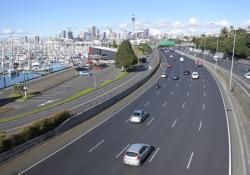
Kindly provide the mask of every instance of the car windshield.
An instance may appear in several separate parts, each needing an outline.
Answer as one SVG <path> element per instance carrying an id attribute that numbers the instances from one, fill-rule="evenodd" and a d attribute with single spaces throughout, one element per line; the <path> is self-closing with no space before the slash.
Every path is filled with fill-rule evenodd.
<path id="1" fill-rule="evenodd" d="M 133 157 L 137 157 L 138 155 L 138 153 L 131 152 L 127 151 L 126 154 L 126 156 Z"/>

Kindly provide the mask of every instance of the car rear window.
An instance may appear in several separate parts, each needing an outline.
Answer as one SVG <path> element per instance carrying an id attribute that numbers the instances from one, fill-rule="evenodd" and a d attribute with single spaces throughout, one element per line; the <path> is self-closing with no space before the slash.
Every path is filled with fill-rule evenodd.
<path id="1" fill-rule="evenodd" d="M 140 116 L 140 113 L 138 112 L 134 112 L 133 115 L 138 116 Z"/>
<path id="2" fill-rule="evenodd" d="M 138 153 L 131 152 L 127 151 L 126 154 L 126 156 L 133 157 L 137 157 L 138 155 Z"/>

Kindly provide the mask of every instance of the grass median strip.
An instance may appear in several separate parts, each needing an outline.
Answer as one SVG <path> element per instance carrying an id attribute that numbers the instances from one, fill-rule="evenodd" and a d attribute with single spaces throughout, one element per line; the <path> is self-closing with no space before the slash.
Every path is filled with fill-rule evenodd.
<path id="1" fill-rule="evenodd" d="M 18 115 L 9 117 L 3 118 L 0 119 L 0 124 L 9 122 L 17 120 L 28 116 L 33 115 L 40 112 L 50 109 L 63 104 L 70 102 L 79 98 L 96 90 L 105 86 L 106 86 L 111 83 L 118 80 L 123 78 L 123 77 L 127 76 L 128 72 L 121 72 L 112 80 L 107 80 L 102 83 L 99 87 L 95 89 L 96 88 L 87 88 L 82 91 L 79 92 L 71 96 L 64 100 L 57 102 L 53 103 L 40 107 L 34 109 L 30 111 L 19 114 Z"/>

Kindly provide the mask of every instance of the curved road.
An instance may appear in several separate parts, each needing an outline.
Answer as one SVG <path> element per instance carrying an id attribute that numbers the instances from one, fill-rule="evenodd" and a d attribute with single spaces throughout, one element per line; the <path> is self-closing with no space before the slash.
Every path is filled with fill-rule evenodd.
<path id="1" fill-rule="evenodd" d="M 160 175 L 164 174 L 179 175 L 229 175 L 229 151 L 227 125 L 226 115 L 222 98 L 218 87 L 215 81 L 209 72 L 203 68 L 197 68 L 192 60 L 187 59 L 183 62 L 178 61 L 180 56 L 175 53 L 171 53 L 177 58 L 177 62 L 170 58 L 168 53 L 164 53 L 162 67 L 166 66 L 165 62 L 167 57 L 169 63 L 174 65 L 167 71 L 170 78 L 160 78 L 158 81 L 162 87 L 159 89 L 151 87 L 141 96 L 113 115 L 111 118 L 63 149 L 32 167 L 24 167 L 22 174 L 34 174 L 38 175 L 43 174 L 76 174 L 99 175 L 103 174 L 112 175 L 135 175 L 139 174 L 150 175 Z M 141 167 L 133 167 L 123 164 L 122 159 L 124 154 L 124 150 L 131 144 L 140 142 L 146 143 L 155 147 L 155 149 Z M 142 124 L 131 124 L 128 120 L 132 112 L 137 109 L 143 109 L 151 114 Z M 182 74 L 185 68 L 191 71 L 197 70 L 200 76 L 200 80 L 191 80 L 191 76 Z M 181 76 L 180 80 L 172 80 L 171 76 L 174 72 Z"/>

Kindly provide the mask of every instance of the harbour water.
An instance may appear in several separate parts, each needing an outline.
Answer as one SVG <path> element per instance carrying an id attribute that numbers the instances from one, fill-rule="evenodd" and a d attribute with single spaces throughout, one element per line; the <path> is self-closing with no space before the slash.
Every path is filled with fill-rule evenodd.
<path id="1" fill-rule="evenodd" d="M 57 64 L 53 64 L 51 68 L 52 68 L 50 72 L 42 72 L 24 71 L 20 72 L 16 74 L 9 75 L 9 74 L 4 75 L 0 75 L 0 89 L 2 89 L 13 85 L 17 83 L 23 83 L 23 82 L 37 78 L 48 75 L 49 74 L 55 72 L 60 71 L 69 67 L 71 66 L 66 64 L 65 65 Z"/>

